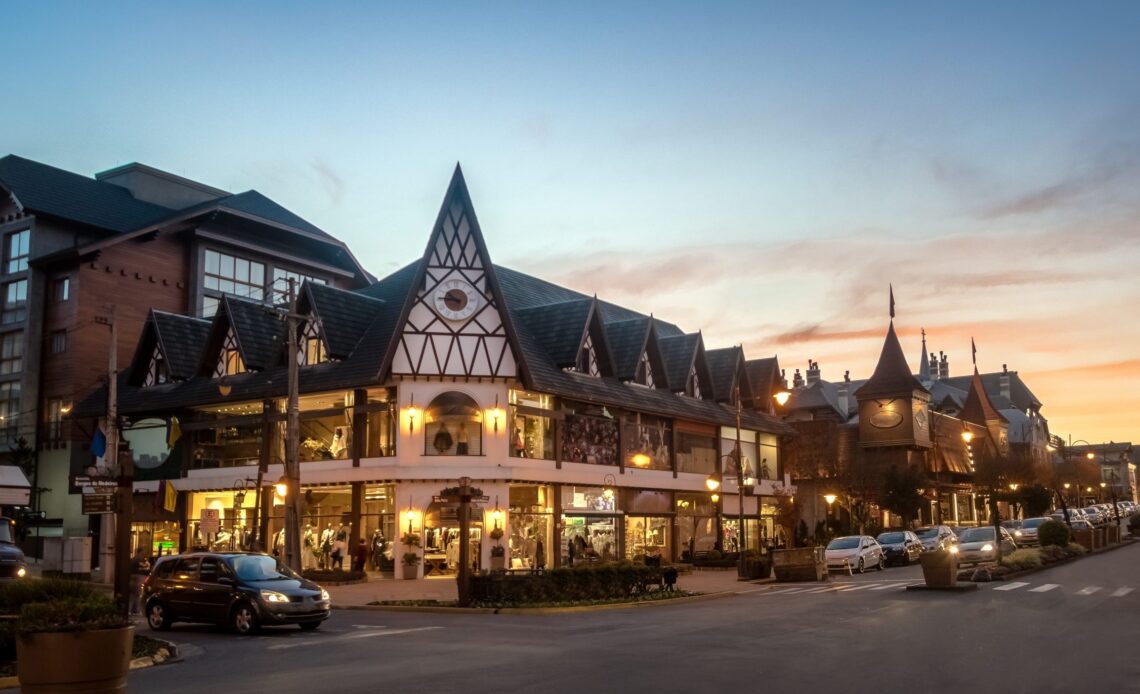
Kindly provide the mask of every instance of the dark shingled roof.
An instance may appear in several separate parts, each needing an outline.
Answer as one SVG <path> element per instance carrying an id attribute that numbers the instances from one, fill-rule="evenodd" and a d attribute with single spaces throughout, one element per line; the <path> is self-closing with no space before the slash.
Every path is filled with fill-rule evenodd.
<path id="1" fill-rule="evenodd" d="M 214 201 L 219 207 L 249 214 L 330 239 L 332 238 L 329 234 L 255 190 L 250 190 Z"/>
<path id="2" fill-rule="evenodd" d="M 247 369 L 260 371 L 279 364 L 284 347 L 286 334 L 284 322 L 274 315 L 264 304 L 235 297 L 231 295 L 225 295 L 223 301 L 236 337 Z"/>
<path id="3" fill-rule="evenodd" d="M 745 368 L 755 400 L 757 406 L 768 409 L 771 405 L 774 394 L 772 385 L 779 376 L 777 357 L 748 360 L 745 363 Z"/>
<path id="4" fill-rule="evenodd" d="M 983 425 L 989 421 L 1007 421 L 1005 417 L 994 407 L 985 391 L 982 381 L 977 371 L 975 370 L 965 402 L 959 414 L 959 419 L 970 422 Z"/>
<path id="5" fill-rule="evenodd" d="M 515 326 L 525 326 L 543 350 L 559 368 L 574 366 L 585 333 L 593 302 L 589 297 L 552 304 L 540 305 L 514 311 Z M 596 344 L 594 349 L 600 352 L 604 345 Z"/>
<path id="6" fill-rule="evenodd" d="M 714 397 L 720 401 L 728 401 L 732 399 L 737 377 L 739 364 L 742 358 L 742 349 L 738 346 L 706 350 L 705 355 L 713 382 L 712 386 Z"/>
<path id="7" fill-rule="evenodd" d="M 649 332 L 650 319 L 645 317 L 640 317 L 632 319 L 606 323 L 605 327 L 615 362 L 615 376 L 621 380 L 632 380 L 636 375 L 636 371 L 642 354 L 646 349 Z"/>
<path id="8" fill-rule="evenodd" d="M 1019 376 L 1017 371 L 1007 371 L 1010 383 L 1010 394 L 1009 399 L 1018 410 L 1032 409 L 1037 410 L 1043 405 L 1030 390 Z M 999 396 L 1001 391 L 1001 382 L 1002 372 L 983 373 L 980 376 L 986 392 L 992 398 Z M 965 392 L 969 389 L 973 376 L 967 375 L 942 379 L 942 381 Z"/>
<path id="9" fill-rule="evenodd" d="M 880 396 L 896 396 L 916 391 L 929 393 L 911 372 L 891 321 L 877 366 L 873 374 L 854 394 L 860 398 L 870 398 Z"/>
<path id="10" fill-rule="evenodd" d="M 330 357 L 337 359 L 343 359 L 351 354 L 365 332 L 384 306 L 385 302 L 360 293 L 339 289 L 313 282 L 305 282 L 303 292 L 320 321 Z"/>
<path id="11" fill-rule="evenodd" d="M 665 337 L 661 337 L 658 342 L 665 362 L 667 380 L 671 388 L 675 391 L 683 390 L 689 374 L 690 367 L 693 365 L 696 353 L 701 337 L 699 333 L 692 333 Z"/>
<path id="12" fill-rule="evenodd" d="M 0 158 L 0 184 L 12 192 L 23 207 L 35 213 L 47 215 L 120 233 L 124 233 L 154 222 L 172 214 L 170 209 L 134 198 L 125 187 L 97 180 L 13 155 Z"/>
<path id="13" fill-rule="evenodd" d="M 210 332 L 211 320 L 153 310 L 151 316 L 158 340 L 166 359 L 169 373 L 172 379 L 182 381 L 192 378 L 196 372 L 201 352 Z"/>

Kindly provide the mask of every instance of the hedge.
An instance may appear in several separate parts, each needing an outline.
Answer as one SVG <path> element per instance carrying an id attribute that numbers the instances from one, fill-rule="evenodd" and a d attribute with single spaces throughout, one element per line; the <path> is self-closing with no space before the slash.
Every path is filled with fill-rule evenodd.
<path id="1" fill-rule="evenodd" d="M 1064 524 L 1057 521 L 1052 520 L 1042 523 L 1038 528 L 1038 535 L 1039 545 L 1046 546 L 1052 545 L 1062 547 L 1068 546 L 1069 540 L 1069 528 Z"/>
<path id="2" fill-rule="evenodd" d="M 593 600 L 611 600 L 629 597 L 643 591 L 647 584 L 660 583 L 665 568 L 643 566 L 629 561 L 558 568 L 535 574 L 514 574 L 499 572 L 474 576 L 471 580 L 471 597 L 476 604 L 500 605 L 505 604 L 525 604 Z"/>

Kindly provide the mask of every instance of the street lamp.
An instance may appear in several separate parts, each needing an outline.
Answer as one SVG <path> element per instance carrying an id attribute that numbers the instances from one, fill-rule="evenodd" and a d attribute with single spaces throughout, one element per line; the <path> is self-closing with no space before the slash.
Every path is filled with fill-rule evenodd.
<path id="1" fill-rule="evenodd" d="M 777 404 L 782 407 L 787 403 L 790 397 L 791 393 L 786 390 L 782 390 L 772 395 Z"/>
<path id="2" fill-rule="evenodd" d="M 827 504 L 828 536 L 832 531 L 831 527 L 833 523 L 833 518 L 832 507 L 838 496 L 833 493 L 829 493 L 822 495 Z"/>

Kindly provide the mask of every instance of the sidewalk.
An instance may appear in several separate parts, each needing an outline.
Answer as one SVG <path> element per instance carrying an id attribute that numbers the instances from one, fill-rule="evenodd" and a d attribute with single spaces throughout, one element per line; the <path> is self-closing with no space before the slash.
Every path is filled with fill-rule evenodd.
<path id="1" fill-rule="evenodd" d="M 372 579 L 365 583 L 327 587 L 333 606 L 360 606 L 376 601 L 424 600 L 457 601 L 457 587 L 454 575 L 420 580 Z M 752 583 L 737 580 L 736 569 L 729 571 L 698 570 L 678 576 L 678 589 L 705 594 L 751 589 Z"/>

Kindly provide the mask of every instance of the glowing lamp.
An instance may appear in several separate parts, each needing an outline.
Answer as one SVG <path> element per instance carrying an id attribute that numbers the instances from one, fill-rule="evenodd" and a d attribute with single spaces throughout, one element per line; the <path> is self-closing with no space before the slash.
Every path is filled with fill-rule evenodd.
<path id="1" fill-rule="evenodd" d="M 644 453 L 639 452 L 631 456 L 630 461 L 632 465 L 643 468 L 649 466 L 651 462 L 650 456 Z"/>
<path id="2" fill-rule="evenodd" d="M 275 491 L 277 495 L 284 498 L 288 491 L 288 484 L 286 478 L 282 477 L 276 482 L 275 487 Z"/>
<path id="3" fill-rule="evenodd" d="M 961 435 L 963 440 L 967 443 L 970 443 L 974 437 L 974 434 L 968 430 L 964 430 Z"/>
<path id="4" fill-rule="evenodd" d="M 776 402 L 780 406 L 784 406 L 788 401 L 790 397 L 791 392 L 784 390 L 778 392 L 773 396 Z"/>
<path id="5" fill-rule="evenodd" d="M 1091 460 L 1095 459 L 1095 454 L 1091 451 L 1086 454 L 1087 460 Z"/>
<path id="6" fill-rule="evenodd" d="M 709 476 L 705 482 L 707 488 L 711 491 L 717 490 L 720 486 L 720 481 L 713 476 Z"/>
<path id="7" fill-rule="evenodd" d="M 718 502 L 720 498 L 719 494 L 714 493 L 710 495 L 711 500 L 714 504 Z"/>
<path id="8" fill-rule="evenodd" d="M 833 504 L 837 499 L 837 495 L 833 494 L 825 494 L 823 497 L 829 506 Z"/>

